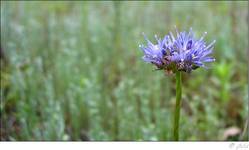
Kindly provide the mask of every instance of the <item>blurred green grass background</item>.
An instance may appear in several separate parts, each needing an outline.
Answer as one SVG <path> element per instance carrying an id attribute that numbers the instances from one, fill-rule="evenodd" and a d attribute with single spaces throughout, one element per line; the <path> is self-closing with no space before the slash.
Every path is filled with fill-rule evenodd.
<path id="1" fill-rule="evenodd" d="M 142 54 L 137 45 L 145 42 L 141 33 L 144 32 L 152 41 L 155 33 L 162 37 L 177 26 L 178 30 L 187 30 L 192 27 L 198 38 L 207 30 L 206 41 L 209 43 L 216 38 L 214 53 L 216 60 L 209 70 L 199 69 L 190 74 L 183 74 L 183 99 L 180 124 L 180 140 L 248 140 L 248 80 L 247 75 L 248 67 L 247 63 L 248 55 L 248 2 L 213 2 L 209 1 L 197 2 L 178 2 L 170 1 L 164 2 L 137 1 L 118 2 L 106 1 L 84 2 L 76 1 L 68 2 L 64 1 L 50 2 L 35 1 L 31 2 L 13 2 L 1 1 L 1 140 L 105 140 L 161 141 L 172 140 L 172 126 L 175 97 L 175 81 L 174 76 L 165 76 L 161 71 L 153 71 L 153 66 L 144 63 L 141 58 Z"/>

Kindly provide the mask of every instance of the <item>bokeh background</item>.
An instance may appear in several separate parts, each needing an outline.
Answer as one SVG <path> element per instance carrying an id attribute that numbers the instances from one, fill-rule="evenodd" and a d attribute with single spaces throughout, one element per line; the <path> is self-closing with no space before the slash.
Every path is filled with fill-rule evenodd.
<path id="1" fill-rule="evenodd" d="M 69 2 L 50 2 L 34 1 L 13 2 L 1 1 L 1 127 L 1 140 L 83 140 L 101 141 L 118 140 L 141 141 L 165 141 L 172 140 L 172 125 L 175 100 L 175 76 L 166 76 L 160 71 L 155 71 L 153 66 L 142 61 L 142 53 L 137 46 L 145 41 L 141 33 L 143 32 L 154 42 L 154 33 L 161 37 L 173 30 L 175 25 L 180 31 L 187 30 L 192 27 L 198 38 L 206 31 L 208 33 L 205 39 L 209 43 L 216 39 L 214 51 L 215 63 L 210 64 L 210 70 L 199 69 L 191 73 L 183 75 L 183 99 L 180 124 L 180 140 L 184 141 L 221 140 L 248 140 L 248 67 L 247 63 L 248 55 L 248 2 L 213 2 L 209 1 L 197 2 L 176 2 L 172 1 L 164 2 L 137 1 L 120 2 L 104 1 L 86 2 L 75 1 Z"/>

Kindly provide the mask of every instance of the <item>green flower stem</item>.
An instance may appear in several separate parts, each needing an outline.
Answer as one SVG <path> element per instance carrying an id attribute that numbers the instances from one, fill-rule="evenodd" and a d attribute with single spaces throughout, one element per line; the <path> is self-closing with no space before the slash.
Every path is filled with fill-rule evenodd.
<path id="1" fill-rule="evenodd" d="M 178 71 L 176 73 L 176 99 L 174 119 L 174 128 L 173 133 L 174 137 L 174 141 L 178 141 L 179 137 L 179 128 L 180 112 L 181 102 L 182 92 L 181 73 L 182 72 Z"/>

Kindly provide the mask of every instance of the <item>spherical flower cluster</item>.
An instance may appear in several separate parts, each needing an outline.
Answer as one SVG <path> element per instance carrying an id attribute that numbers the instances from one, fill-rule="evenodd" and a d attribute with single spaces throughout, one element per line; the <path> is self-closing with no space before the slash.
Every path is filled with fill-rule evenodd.
<path id="1" fill-rule="evenodd" d="M 148 40 L 148 38 L 144 35 L 147 42 L 147 46 L 139 45 L 144 54 L 143 59 L 146 63 L 147 62 L 154 64 L 157 68 L 157 69 L 164 70 L 167 72 L 171 72 L 182 71 L 190 73 L 191 71 L 196 69 L 200 67 L 207 68 L 204 63 L 216 61 L 215 59 L 209 55 L 212 54 L 213 47 L 215 40 L 207 46 L 204 38 L 207 33 L 205 32 L 203 36 L 199 39 L 196 39 L 193 34 L 192 27 L 189 32 L 181 32 L 179 33 L 176 29 L 177 36 L 175 37 L 171 32 L 162 39 L 159 38 L 155 35 L 157 42 L 158 43 L 154 44 Z"/>

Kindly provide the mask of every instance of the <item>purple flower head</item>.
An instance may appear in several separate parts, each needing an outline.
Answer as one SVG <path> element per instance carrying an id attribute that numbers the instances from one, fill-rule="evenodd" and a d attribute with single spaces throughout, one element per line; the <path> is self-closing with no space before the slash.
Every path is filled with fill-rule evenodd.
<path id="1" fill-rule="evenodd" d="M 212 52 L 215 41 L 214 41 L 208 45 L 205 44 L 204 38 L 206 34 L 206 31 L 204 34 L 200 39 L 196 39 L 193 34 L 192 29 L 187 33 L 188 32 L 181 32 L 179 33 L 176 29 L 176 38 L 170 31 L 170 34 L 165 36 L 163 40 L 156 38 L 158 42 L 158 44 L 154 45 L 145 37 L 148 43 L 147 47 L 143 46 L 140 46 L 144 53 L 143 59 L 147 62 L 150 62 L 156 65 L 158 69 L 163 69 L 170 72 L 181 71 L 190 72 L 195 69 L 202 67 L 207 68 L 204 63 L 216 61 L 215 60 L 215 59 L 209 55 L 213 53 Z"/>

